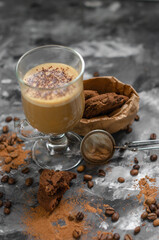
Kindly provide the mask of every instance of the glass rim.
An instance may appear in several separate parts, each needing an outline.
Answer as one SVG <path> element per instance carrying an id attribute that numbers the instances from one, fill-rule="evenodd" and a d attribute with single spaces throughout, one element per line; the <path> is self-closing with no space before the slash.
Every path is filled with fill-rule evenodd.
<path id="1" fill-rule="evenodd" d="M 44 91 L 49 90 L 47 91 L 52 90 L 62 89 L 71 85 L 77 81 L 82 75 L 84 72 L 85 67 L 85 63 L 82 56 L 75 50 L 73 48 L 60 45 L 44 45 L 42 46 L 36 47 L 28 51 L 21 56 L 16 65 L 16 76 L 19 81 L 24 85 L 30 88 L 40 90 L 46 90 Z M 67 83 L 62 86 L 50 88 L 42 88 L 31 86 L 23 81 L 24 80 L 20 78 L 18 72 L 18 67 L 20 63 L 23 59 L 24 58 L 31 53 L 37 50 L 43 49 L 46 48 L 52 48 L 52 47 L 61 49 L 65 49 L 73 53 L 78 56 L 82 64 L 82 67 L 80 72 L 77 77 L 73 80 Z"/>

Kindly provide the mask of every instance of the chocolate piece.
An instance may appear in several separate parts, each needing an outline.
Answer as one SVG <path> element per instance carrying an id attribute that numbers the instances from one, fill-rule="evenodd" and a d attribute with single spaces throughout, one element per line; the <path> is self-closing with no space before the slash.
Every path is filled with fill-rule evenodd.
<path id="1" fill-rule="evenodd" d="M 119 183 L 124 183 L 125 181 L 126 180 L 122 177 L 119 177 L 118 180 Z"/>
<path id="2" fill-rule="evenodd" d="M 12 205 L 11 201 L 7 200 L 4 204 L 4 205 L 6 208 L 10 208 Z"/>
<path id="3" fill-rule="evenodd" d="M 134 229 L 134 233 L 135 235 L 139 233 L 141 229 L 140 226 L 138 226 Z"/>
<path id="4" fill-rule="evenodd" d="M 3 183 L 7 183 L 9 178 L 9 176 L 8 175 L 4 175 L 1 179 L 2 184 Z"/>
<path id="5" fill-rule="evenodd" d="M 136 115 L 134 120 L 137 121 L 141 120 L 140 119 L 139 115 Z"/>
<path id="6" fill-rule="evenodd" d="M 156 161 L 158 157 L 156 154 L 154 154 L 150 156 L 150 160 L 152 161 Z"/>
<path id="7" fill-rule="evenodd" d="M 85 100 L 87 100 L 91 98 L 99 95 L 97 91 L 91 90 L 84 90 Z"/>
<path id="8" fill-rule="evenodd" d="M 91 189 L 94 185 L 93 181 L 88 181 L 87 186 L 89 186 L 87 187 Z"/>
<path id="9" fill-rule="evenodd" d="M 140 168 L 141 167 L 137 164 L 135 164 L 134 166 L 133 164 L 133 169 L 135 169 L 139 170 Z"/>
<path id="10" fill-rule="evenodd" d="M 33 178 L 29 177 L 31 178 L 27 178 L 25 181 L 25 185 L 27 186 L 31 186 L 33 183 Z"/>
<path id="11" fill-rule="evenodd" d="M 137 158 L 135 156 L 134 161 L 134 163 L 138 164 L 139 162 Z"/>
<path id="12" fill-rule="evenodd" d="M 10 215 L 10 208 L 6 208 L 5 206 L 4 210 L 4 214 L 8 215 L 9 213 Z"/>
<path id="13" fill-rule="evenodd" d="M 158 136 L 154 133 L 153 132 L 150 136 L 150 140 L 155 140 L 157 137 Z"/>
<path id="14" fill-rule="evenodd" d="M 69 189 L 69 185 L 72 179 L 76 178 L 76 174 L 71 172 L 63 171 L 56 172 L 53 170 L 44 169 L 40 176 L 40 180 L 38 194 L 38 201 L 41 206 L 45 208 L 45 210 L 49 211 L 53 211 L 56 208 L 60 201 L 64 193 Z"/>
<path id="15" fill-rule="evenodd" d="M 9 185 L 11 185 L 15 184 L 15 179 L 11 177 L 9 177 L 8 182 Z"/>
<path id="16" fill-rule="evenodd" d="M 105 115 L 115 110 L 116 109 L 121 107 L 128 99 L 128 97 L 127 96 L 119 95 L 115 94 L 117 93 L 105 93 L 91 98 L 87 100 L 86 100 L 85 104 L 85 108 L 84 117 L 86 118 L 90 118 L 105 114 Z"/>

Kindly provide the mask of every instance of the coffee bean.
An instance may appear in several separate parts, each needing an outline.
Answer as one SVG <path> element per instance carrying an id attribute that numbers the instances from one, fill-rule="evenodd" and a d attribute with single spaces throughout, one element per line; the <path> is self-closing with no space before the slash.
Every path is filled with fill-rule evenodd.
<path id="1" fill-rule="evenodd" d="M 89 186 L 87 187 L 91 189 L 94 185 L 93 181 L 88 181 L 87 186 Z"/>
<path id="2" fill-rule="evenodd" d="M 10 128 L 6 125 L 5 127 L 4 125 L 2 129 L 3 133 L 8 133 L 9 129 Z"/>
<path id="3" fill-rule="evenodd" d="M 68 219 L 69 221 L 73 221 L 74 220 L 74 216 L 70 214 L 69 213 Z"/>
<path id="4" fill-rule="evenodd" d="M 98 240 L 106 240 L 106 236 L 107 237 L 105 234 L 101 233 L 98 237 Z"/>
<path id="5" fill-rule="evenodd" d="M 92 180 L 92 176 L 90 175 L 84 175 L 84 181 L 91 181 Z"/>
<path id="6" fill-rule="evenodd" d="M 130 234 L 126 234 L 124 237 L 124 240 L 133 240 L 132 236 Z"/>
<path id="7" fill-rule="evenodd" d="M 9 176 L 8 183 L 10 185 L 16 184 L 14 183 L 16 182 L 14 178 L 10 177 Z"/>
<path id="8" fill-rule="evenodd" d="M 151 204 L 149 208 L 150 208 L 151 212 L 155 212 L 157 209 L 157 207 L 153 204 Z"/>
<path id="9" fill-rule="evenodd" d="M 151 213 L 151 211 L 149 207 L 147 205 L 146 208 L 147 213 Z"/>
<path id="10" fill-rule="evenodd" d="M 4 135 L 1 135 L 0 138 L 0 142 L 3 142 L 3 139 Z"/>
<path id="11" fill-rule="evenodd" d="M 10 153 L 16 150 L 15 149 L 13 146 L 12 146 L 7 146 L 7 151 Z"/>
<path id="12" fill-rule="evenodd" d="M 4 214 L 8 215 L 9 213 L 10 215 L 10 208 L 6 208 L 5 206 L 4 210 Z"/>
<path id="13" fill-rule="evenodd" d="M 157 217 L 159 217 L 159 209 L 157 209 L 156 212 Z"/>
<path id="14" fill-rule="evenodd" d="M 18 137 L 16 138 L 18 139 L 16 139 L 19 144 L 25 142 L 23 140 Z"/>
<path id="15" fill-rule="evenodd" d="M 3 205 L 3 201 L 1 199 L 0 201 L 0 207 L 4 206 Z"/>
<path id="16" fill-rule="evenodd" d="M 12 205 L 11 201 L 7 200 L 4 204 L 4 205 L 6 208 L 10 208 Z"/>
<path id="17" fill-rule="evenodd" d="M 103 169 L 99 169 L 98 174 L 99 177 L 105 177 L 106 174 L 104 170 Z"/>
<path id="18" fill-rule="evenodd" d="M 137 121 L 141 120 L 140 119 L 139 115 L 136 115 L 134 120 Z"/>
<path id="19" fill-rule="evenodd" d="M 13 159 L 18 157 L 18 152 L 15 151 L 10 153 L 10 157 L 13 158 Z"/>
<path id="20" fill-rule="evenodd" d="M 20 171 L 24 174 L 26 174 L 31 170 L 27 167 L 23 169 Z"/>
<path id="21" fill-rule="evenodd" d="M 82 221 L 84 217 L 84 214 L 82 212 L 78 212 L 76 215 L 76 220 L 78 221 Z"/>
<path id="22" fill-rule="evenodd" d="M 4 197 L 3 196 L 3 192 L 0 192 L 0 198 Z"/>
<path id="23" fill-rule="evenodd" d="M 118 221 L 119 217 L 120 217 L 118 212 L 116 212 L 112 215 L 111 219 L 113 219 L 111 220 L 115 222 Z"/>
<path id="24" fill-rule="evenodd" d="M 10 146 L 14 145 L 14 139 L 10 136 L 8 139 L 8 143 Z"/>
<path id="25" fill-rule="evenodd" d="M 150 159 L 152 162 L 157 160 L 158 156 L 155 154 L 154 154 L 150 156 Z"/>
<path id="26" fill-rule="evenodd" d="M 12 160 L 12 158 L 10 157 L 6 157 L 4 161 L 5 161 L 5 164 L 9 164 Z"/>
<path id="27" fill-rule="evenodd" d="M 9 176 L 8 175 L 4 175 L 1 179 L 2 184 L 3 183 L 7 183 L 9 178 Z"/>
<path id="28" fill-rule="evenodd" d="M 0 151 L 3 151 L 5 148 L 6 147 L 2 144 L 0 144 Z"/>
<path id="29" fill-rule="evenodd" d="M 149 207 L 151 204 L 155 204 L 156 203 L 156 199 L 153 197 L 148 197 L 145 202 Z"/>
<path id="30" fill-rule="evenodd" d="M 153 221 L 153 225 L 154 227 L 159 226 L 159 219 L 156 219 Z"/>
<path id="31" fill-rule="evenodd" d="M 77 172 L 81 173 L 85 170 L 85 166 L 84 165 L 80 165 L 79 167 L 78 165 Z"/>
<path id="32" fill-rule="evenodd" d="M 113 235 L 112 234 L 108 234 L 106 237 L 106 240 L 113 240 Z"/>
<path id="33" fill-rule="evenodd" d="M 72 234 L 72 235 L 75 239 L 79 239 L 81 236 L 81 230 L 79 230 L 75 229 Z"/>
<path id="34" fill-rule="evenodd" d="M 135 169 L 139 170 L 140 168 L 141 167 L 137 164 L 135 164 L 134 166 L 133 164 L 133 169 Z"/>
<path id="35" fill-rule="evenodd" d="M 93 75 L 94 77 L 98 77 L 99 76 L 99 72 L 97 71 L 93 73 Z"/>
<path id="36" fill-rule="evenodd" d="M 138 170 L 136 169 L 132 169 L 130 172 L 131 175 L 134 176 L 138 175 Z"/>
<path id="37" fill-rule="evenodd" d="M 14 121 L 19 121 L 20 119 L 18 117 L 14 117 Z"/>
<path id="38" fill-rule="evenodd" d="M 17 134 L 13 132 L 11 136 L 12 138 L 12 139 L 16 140 L 17 136 Z"/>
<path id="39" fill-rule="evenodd" d="M 147 218 L 148 214 L 147 212 L 143 212 L 141 215 L 141 218 L 144 220 Z"/>
<path id="40" fill-rule="evenodd" d="M 149 213 L 147 217 L 148 220 L 153 221 L 156 219 L 157 219 L 157 217 L 156 213 Z"/>
<path id="41" fill-rule="evenodd" d="M 105 211 L 105 214 L 110 216 L 114 214 L 115 212 L 114 208 L 113 208 L 109 206 L 108 206 Z"/>
<path id="42" fill-rule="evenodd" d="M 7 116 L 9 117 L 6 117 L 5 122 L 11 122 L 12 121 L 12 117 L 11 116 Z"/>
<path id="43" fill-rule="evenodd" d="M 122 177 L 119 177 L 118 180 L 119 183 L 124 183 L 125 181 L 126 180 Z"/>
<path id="44" fill-rule="evenodd" d="M 128 134 L 132 132 L 132 128 L 128 126 L 126 130 L 127 135 Z"/>
<path id="45" fill-rule="evenodd" d="M 138 164 L 139 162 L 137 158 L 135 156 L 134 161 L 134 163 Z"/>
<path id="46" fill-rule="evenodd" d="M 152 133 L 150 136 L 150 140 L 156 140 L 157 136 L 155 133 Z"/>
<path id="47" fill-rule="evenodd" d="M 138 226 L 134 229 L 134 233 L 135 235 L 139 233 L 141 229 L 140 226 Z"/>
<path id="48" fill-rule="evenodd" d="M 114 233 L 113 238 L 113 240 L 120 240 L 120 235 L 118 233 Z"/>
<path id="49" fill-rule="evenodd" d="M 33 178 L 29 177 L 31 178 L 27 178 L 25 181 L 25 185 L 27 186 L 31 186 L 33 183 Z"/>

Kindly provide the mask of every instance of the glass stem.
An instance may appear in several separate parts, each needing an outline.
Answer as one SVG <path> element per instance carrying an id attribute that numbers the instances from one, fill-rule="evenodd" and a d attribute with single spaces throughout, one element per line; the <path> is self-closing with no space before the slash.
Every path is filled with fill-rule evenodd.
<path id="1" fill-rule="evenodd" d="M 54 152 L 59 152 L 66 151 L 66 149 L 68 144 L 68 140 L 65 134 L 58 134 L 56 135 L 52 134 L 49 138 L 47 144 L 46 142 L 46 146 L 50 154 L 50 155 L 54 155 L 56 153 Z"/>

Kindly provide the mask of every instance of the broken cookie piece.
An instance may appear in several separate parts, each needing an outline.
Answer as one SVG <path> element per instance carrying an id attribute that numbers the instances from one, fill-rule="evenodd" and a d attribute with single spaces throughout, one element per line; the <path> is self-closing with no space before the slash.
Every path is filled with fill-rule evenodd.
<path id="1" fill-rule="evenodd" d="M 47 211 L 49 211 L 51 212 L 56 208 L 60 201 L 64 193 L 69 189 L 69 185 L 72 179 L 76 178 L 76 174 L 71 172 L 63 171 L 59 171 L 57 172 L 53 170 L 44 169 L 46 170 L 43 170 L 40 176 L 39 188 L 38 193 L 38 201 L 41 206 Z"/>
<path id="2" fill-rule="evenodd" d="M 115 93 L 105 93 L 91 98 L 87 100 L 86 100 L 85 104 L 85 108 L 84 117 L 86 118 L 90 118 L 95 117 L 101 115 L 107 114 L 119 108 L 129 99 L 128 97 L 123 95 L 119 95 Z"/>

